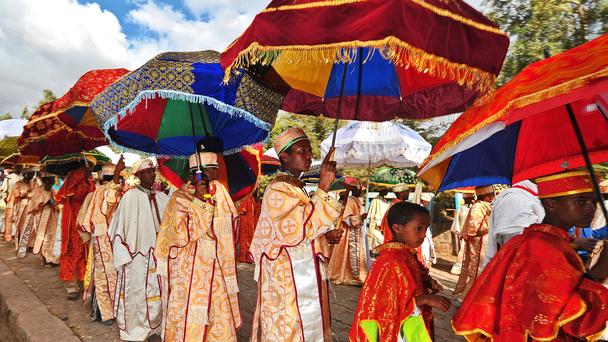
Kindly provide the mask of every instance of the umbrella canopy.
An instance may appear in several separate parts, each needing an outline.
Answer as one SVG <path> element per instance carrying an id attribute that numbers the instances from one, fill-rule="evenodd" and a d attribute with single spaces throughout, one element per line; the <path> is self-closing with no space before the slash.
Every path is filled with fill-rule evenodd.
<path id="1" fill-rule="evenodd" d="M 321 165 L 319 164 L 320 165 L 315 165 L 311 166 L 310 170 L 306 172 L 302 173 L 299 179 L 305 183 L 310 184 L 318 184 L 320 180 L 320 171 Z M 343 178 L 343 177 L 339 172 L 336 176 L 336 180 L 339 180 Z"/>
<path id="2" fill-rule="evenodd" d="M 274 0 L 256 17 L 246 31 L 225 50 L 220 62 L 226 70 L 226 81 L 237 68 L 244 68 L 261 79 L 268 85 L 287 94 L 282 108 L 290 112 L 369 121 L 386 121 L 396 117 L 427 118 L 462 111 L 474 103 L 477 98 L 491 91 L 506 54 L 509 42 L 508 36 L 497 28 L 495 24 L 461 0 L 445 1 L 402 0 L 334 1 L 305 0 L 290 4 L 284 0 Z"/>
<path id="3" fill-rule="evenodd" d="M 495 93 L 490 102 L 483 106 L 473 108 L 461 115 L 444 134 L 419 172 L 419 176 L 440 191 L 474 185 L 509 184 L 587 165 L 578 136 L 586 146 L 591 163 L 600 163 L 608 160 L 608 69 L 608 35 L 604 35 L 590 42 L 528 66 Z"/>
<path id="4" fill-rule="evenodd" d="M 27 167 L 30 166 L 40 166 L 40 160 L 38 156 L 32 155 L 23 155 L 19 153 L 14 153 L 0 161 L 0 166 L 10 167 L 14 166 L 18 166 L 18 165 Z"/>
<path id="5" fill-rule="evenodd" d="M 340 166 L 351 167 L 377 167 L 385 164 L 397 167 L 406 167 L 419 166 L 430 153 L 432 146 L 421 137 L 417 132 L 402 124 L 394 122 L 359 122 L 353 121 L 338 130 L 336 136 L 336 151 L 333 158 Z M 332 143 L 331 135 L 321 143 L 322 156 L 326 155 Z"/>
<path id="6" fill-rule="evenodd" d="M 261 151 L 250 147 L 242 150 L 238 153 L 227 155 L 218 155 L 219 171 L 219 175 L 218 180 L 225 185 L 228 190 L 233 201 L 237 201 L 245 197 L 253 191 L 257 183 L 257 179 L 260 174 L 260 157 Z M 187 183 L 190 173 L 188 159 L 180 158 L 158 158 L 160 175 L 176 188 L 180 188 Z"/>
<path id="7" fill-rule="evenodd" d="M 25 154 L 34 154 L 41 157 L 48 156 L 57 156 L 89 150 L 108 143 L 94 120 L 91 110 L 90 104 L 94 97 L 112 83 L 127 73 L 127 69 L 101 69 L 86 72 L 64 96 L 54 101 L 41 105 L 36 112 L 32 115 L 18 141 L 19 150 Z"/>
<path id="8" fill-rule="evenodd" d="M 370 177 L 370 184 L 376 186 L 383 186 L 390 187 L 394 185 L 401 184 L 416 184 L 416 173 L 411 170 L 403 168 L 397 168 L 383 167 Z"/>
<path id="9" fill-rule="evenodd" d="M 213 137 L 222 139 L 225 154 L 236 152 L 245 146 L 260 142 L 266 138 L 274 122 L 283 97 L 243 74 L 229 85 L 222 85 L 223 71 L 219 64 L 219 53 L 212 51 L 193 52 L 170 52 L 160 54 L 110 87 L 96 98 L 92 106 L 99 124 L 105 131 L 112 144 L 124 149 L 130 149 L 160 156 L 189 156 L 195 152 L 195 145 L 202 140 Z"/>
<path id="10" fill-rule="evenodd" d="M 111 162 L 111 159 L 98 151 L 94 150 L 85 152 L 68 154 L 56 157 L 47 156 L 40 161 L 41 164 L 46 172 L 61 176 L 66 176 L 69 171 L 79 168 L 82 161 L 85 159 L 95 164 L 92 171 L 97 171 L 101 170 L 102 164 Z"/>
<path id="11" fill-rule="evenodd" d="M 261 171 L 263 175 L 271 175 L 275 173 L 280 169 L 281 165 L 279 160 L 270 156 L 266 155 L 262 155 L 261 158 Z"/>

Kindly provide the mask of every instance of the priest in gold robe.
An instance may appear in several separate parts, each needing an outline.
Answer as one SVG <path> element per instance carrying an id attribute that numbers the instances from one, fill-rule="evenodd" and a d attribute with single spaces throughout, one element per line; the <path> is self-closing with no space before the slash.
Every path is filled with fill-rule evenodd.
<path id="1" fill-rule="evenodd" d="M 254 277 L 258 284 L 258 296 L 253 322 L 252 341 L 331 341 L 331 333 L 329 309 L 328 279 L 326 266 L 329 246 L 328 242 L 338 243 L 340 238 L 340 231 L 336 231 L 336 223 L 341 211 L 341 205 L 326 193 L 336 176 L 336 165 L 331 161 L 332 149 L 323 162 L 320 173 L 320 183 L 313 197 L 309 197 L 299 176 L 310 168 L 312 160 L 312 150 L 309 139 L 300 128 L 290 128 L 276 138 L 274 145 L 280 159 L 282 170 L 266 188 L 263 198 L 260 217 L 250 249 L 255 263 L 255 272 Z"/>
<path id="2" fill-rule="evenodd" d="M 204 152 L 190 157 L 189 162 L 191 173 L 190 182 L 172 195 L 164 215 L 155 250 L 159 274 L 163 281 L 163 341 L 237 341 L 236 330 L 243 324 L 239 307 L 236 271 L 234 236 L 234 223 L 238 212 L 226 188 L 217 180 L 219 167 L 216 153 Z M 197 163 L 202 169 L 202 180 L 197 180 Z"/>

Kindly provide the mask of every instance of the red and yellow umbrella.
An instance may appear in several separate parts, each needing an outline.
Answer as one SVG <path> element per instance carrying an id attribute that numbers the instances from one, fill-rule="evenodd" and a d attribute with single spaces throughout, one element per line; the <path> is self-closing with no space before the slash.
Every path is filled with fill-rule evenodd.
<path id="1" fill-rule="evenodd" d="M 462 111 L 492 90 L 507 51 L 509 39 L 495 24 L 461 0 L 342 0 L 338 1 L 300 0 L 274 0 L 262 12 L 257 15 L 248 29 L 223 52 L 220 63 L 226 70 L 226 82 L 232 73 L 244 69 L 263 80 L 265 84 L 286 94 L 282 108 L 289 112 L 368 121 L 384 121 L 399 117 L 422 119 Z"/>
<path id="2" fill-rule="evenodd" d="M 102 69 L 86 72 L 64 96 L 54 101 L 41 105 L 33 115 L 25 126 L 22 134 L 17 141 L 20 151 L 25 154 L 33 154 L 41 157 L 48 156 L 58 156 L 92 149 L 96 147 L 108 144 L 104 135 L 97 125 L 90 107 L 92 99 L 108 86 L 128 72 L 126 69 Z"/>
<path id="3" fill-rule="evenodd" d="M 418 174 L 440 191 L 469 186 L 495 184 L 507 184 L 585 166 L 591 169 L 591 163 L 608 162 L 608 34 L 594 40 L 549 58 L 529 65 L 505 85 L 497 90 L 487 104 L 468 110 L 456 120 L 437 143 Z"/>

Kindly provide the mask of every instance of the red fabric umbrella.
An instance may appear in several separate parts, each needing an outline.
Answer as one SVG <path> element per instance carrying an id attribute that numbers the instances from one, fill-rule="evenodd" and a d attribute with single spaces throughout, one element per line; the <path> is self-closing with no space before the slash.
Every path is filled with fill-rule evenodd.
<path id="1" fill-rule="evenodd" d="M 76 153 L 87 150 L 91 150 L 99 146 L 108 144 L 104 135 L 97 125 L 90 108 L 90 104 L 94 97 L 116 80 L 129 72 L 125 69 L 103 69 L 90 71 L 84 74 L 65 95 L 54 101 L 41 105 L 24 127 L 24 131 L 17 141 L 18 147 L 23 154 L 29 154 L 41 156 L 59 156 L 70 153 Z"/>
<path id="2" fill-rule="evenodd" d="M 507 51 L 509 39 L 495 24 L 461 0 L 345 0 L 341 1 L 293 0 L 274 0 L 262 12 L 257 15 L 248 29 L 225 50 L 220 59 L 228 80 L 231 72 L 241 68 L 262 79 L 266 84 L 287 94 L 282 108 L 290 112 L 369 121 L 385 121 L 396 117 L 427 118 L 462 111 L 492 90 Z"/>

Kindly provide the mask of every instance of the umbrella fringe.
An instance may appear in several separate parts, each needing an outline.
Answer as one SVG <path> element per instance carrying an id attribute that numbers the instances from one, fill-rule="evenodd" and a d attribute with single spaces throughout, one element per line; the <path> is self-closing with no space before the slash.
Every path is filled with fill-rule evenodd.
<path id="1" fill-rule="evenodd" d="M 406 68 L 413 67 L 419 72 L 452 80 L 459 85 L 479 91 L 480 97 L 476 100 L 475 105 L 482 105 L 493 92 L 497 75 L 487 71 L 461 63 L 453 62 L 446 58 L 429 53 L 405 42 L 394 36 L 389 36 L 381 40 L 361 41 L 353 41 L 337 43 L 312 45 L 274 46 L 263 46 L 255 42 L 239 53 L 233 62 L 225 69 L 224 83 L 229 83 L 234 69 L 246 68 L 252 65 L 268 65 L 277 61 L 290 64 L 306 64 L 353 63 L 358 56 L 358 48 L 367 48 L 371 50 L 361 57 L 364 63 L 370 59 L 375 52 L 379 53 L 382 57 L 398 66 Z"/>
<path id="2" fill-rule="evenodd" d="M 119 120 L 134 112 L 136 106 L 143 101 L 151 100 L 158 98 L 185 101 L 193 103 L 207 104 L 211 105 L 222 113 L 235 117 L 241 118 L 253 124 L 259 128 L 265 130 L 269 133 L 272 128 L 270 124 L 257 118 L 245 110 L 229 105 L 208 96 L 184 93 L 179 91 L 167 90 L 144 90 L 139 93 L 129 104 L 124 107 L 114 116 L 110 118 L 104 123 L 103 132 L 108 141 L 123 152 L 132 152 L 149 156 L 173 158 L 187 158 L 190 156 L 156 154 L 125 147 L 114 142 L 108 132 L 111 127 L 116 127 Z M 226 155 L 237 153 L 243 150 L 246 146 L 239 147 L 224 151 L 223 154 Z M 267 143 L 270 139 L 270 133 L 261 143 Z"/>

